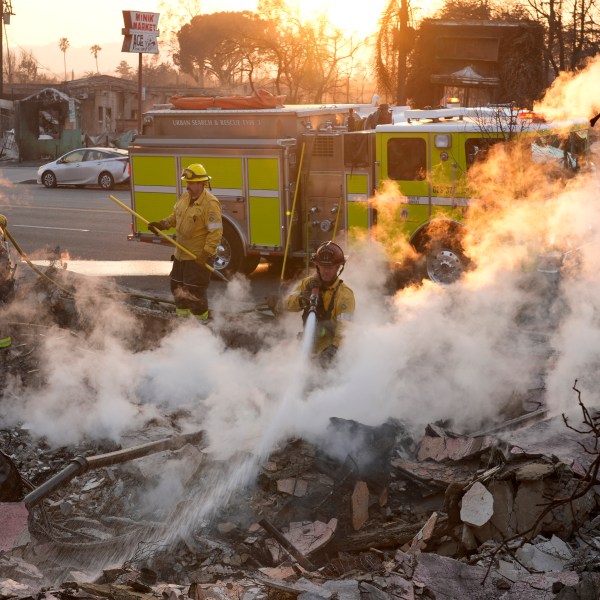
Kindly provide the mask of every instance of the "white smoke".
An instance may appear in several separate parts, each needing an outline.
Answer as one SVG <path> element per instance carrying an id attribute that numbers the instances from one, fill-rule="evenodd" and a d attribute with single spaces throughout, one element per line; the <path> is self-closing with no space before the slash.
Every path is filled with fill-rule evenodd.
<path id="1" fill-rule="evenodd" d="M 334 367 L 326 371 L 299 362 L 301 321 L 299 314 L 286 314 L 278 321 L 259 322 L 252 318 L 253 299 L 246 281 L 237 277 L 218 301 L 214 330 L 236 326 L 244 335 L 254 335 L 263 343 L 259 351 L 229 346 L 218 333 L 191 320 L 180 324 L 147 351 L 133 351 L 127 341 L 146 333 L 118 302 L 107 298 L 98 304 L 89 304 L 89 289 L 78 302 L 82 312 L 97 318 L 88 342 L 54 331 L 46 339 L 41 366 L 45 382 L 41 390 L 16 389 L 2 400 L 4 422 L 20 422 L 55 446 L 78 442 L 84 438 L 116 440 L 166 414 L 186 415 L 176 423 L 186 432 L 205 429 L 211 455 L 225 459 L 241 452 L 262 453 L 292 435 L 317 438 L 324 433 L 331 417 L 357 420 L 367 425 L 378 425 L 393 417 L 404 421 L 418 434 L 426 423 L 444 419 L 460 431 L 473 431 L 504 418 L 502 413 L 513 400 L 538 385 L 539 355 L 530 330 L 543 327 L 553 359 L 546 365 L 546 398 L 551 414 L 563 411 L 574 402 L 572 384 L 577 378 L 589 403 L 595 402 L 600 388 L 600 291 L 598 234 L 600 227 L 598 172 L 581 173 L 565 184 L 537 179 L 539 171 L 532 171 L 526 186 L 513 186 L 512 173 L 505 166 L 482 178 L 488 187 L 480 189 L 484 204 L 494 209 L 476 215 L 469 251 L 476 265 L 459 282 L 443 288 L 428 282 L 390 294 L 386 286 L 387 275 L 384 251 L 378 242 L 365 240 L 351 249 L 343 278 L 355 292 L 357 311 Z M 538 256 L 552 247 L 559 255 L 575 248 L 573 274 L 549 283 L 551 275 L 536 272 Z M 597 60 L 581 75 L 555 84 L 545 106 L 562 107 L 596 76 Z M 563 83 L 567 101 L 557 95 Z M 526 187 L 532 192 L 528 198 L 521 197 Z"/>

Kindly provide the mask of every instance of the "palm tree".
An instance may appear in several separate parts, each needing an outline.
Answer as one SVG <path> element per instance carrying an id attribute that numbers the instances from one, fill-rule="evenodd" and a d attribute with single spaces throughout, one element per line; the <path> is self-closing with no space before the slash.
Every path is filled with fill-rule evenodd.
<path id="1" fill-rule="evenodd" d="M 67 79 L 66 62 L 66 52 L 69 47 L 70 44 L 68 39 L 64 37 L 59 39 L 59 44 L 58 44 L 60 49 L 63 53 L 64 57 L 64 71 L 65 75 L 64 79 L 65 83 Z"/>
<path id="2" fill-rule="evenodd" d="M 102 50 L 102 49 L 99 45 L 95 44 L 90 49 L 90 51 L 93 55 L 95 59 L 96 63 L 96 73 L 99 73 L 98 66 L 98 62 L 97 58 L 98 52 Z"/>

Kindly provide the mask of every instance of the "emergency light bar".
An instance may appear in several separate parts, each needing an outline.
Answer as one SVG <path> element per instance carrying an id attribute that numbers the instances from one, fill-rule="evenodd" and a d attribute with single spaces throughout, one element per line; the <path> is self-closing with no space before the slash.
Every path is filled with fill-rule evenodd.
<path id="1" fill-rule="evenodd" d="M 517 119 L 527 119 L 538 123 L 542 122 L 546 122 L 546 119 L 540 114 L 530 111 L 526 110 L 522 110 L 517 113 Z"/>

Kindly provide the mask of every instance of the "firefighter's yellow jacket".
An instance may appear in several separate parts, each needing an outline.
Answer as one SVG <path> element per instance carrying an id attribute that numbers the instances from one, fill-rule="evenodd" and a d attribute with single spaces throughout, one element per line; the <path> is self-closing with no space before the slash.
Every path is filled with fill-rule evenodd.
<path id="1" fill-rule="evenodd" d="M 223 230 L 220 201 L 205 188 L 202 193 L 194 203 L 190 206 L 190 195 L 187 191 L 182 194 L 175 205 L 173 213 L 162 221 L 166 226 L 176 228 L 176 241 L 198 257 L 205 250 L 210 256 L 214 255 L 221 240 Z M 193 260 L 189 255 L 177 248 L 174 255 L 177 260 Z"/>
<path id="2" fill-rule="evenodd" d="M 333 345 L 337 348 L 340 346 L 346 326 L 353 318 L 355 307 L 355 301 L 353 292 L 341 279 L 336 279 L 332 285 L 326 288 L 322 287 L 320 291 L 320 297 L 317 309 L 317 327 L 314 351 L 318 354 L 328 346 Z M 305 309 L 301 304 L 302 293 L 307 291 L 309 283 L 315 276 L 303 279 L 293 293 L 288 296 L 287 307 L 288 311 L 298 312 Z"/>

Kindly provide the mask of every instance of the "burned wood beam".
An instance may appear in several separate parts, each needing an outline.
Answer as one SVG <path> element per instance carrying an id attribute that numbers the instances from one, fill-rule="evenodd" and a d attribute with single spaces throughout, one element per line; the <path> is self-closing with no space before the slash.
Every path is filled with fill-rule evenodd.
<path id="1" fill-rule="evenodd" d="M 331 551 L 338 551 L 352 552 L 359 551 L 366 551 L 373 548 L 388 548 L 399 547 L 407 543 L 411 542 L 421 529 L 424 523 L 410 524 L 402 523 L 388 527 L 379 527 L 353 533 L 332 541 Z M 447 527 L 447 518 L 445 514 L 439 513 L 432 537 L 442 535 L 445 531 Z"/>
<path id="2" fill-rule="evenodd" d="M 266 519 L 261 519 L 259 523 L 268 533 L 272 535 L 283 548 L 306 570 L 311 572 L 317 569 L 281 532 L 271 523 Z"/>

